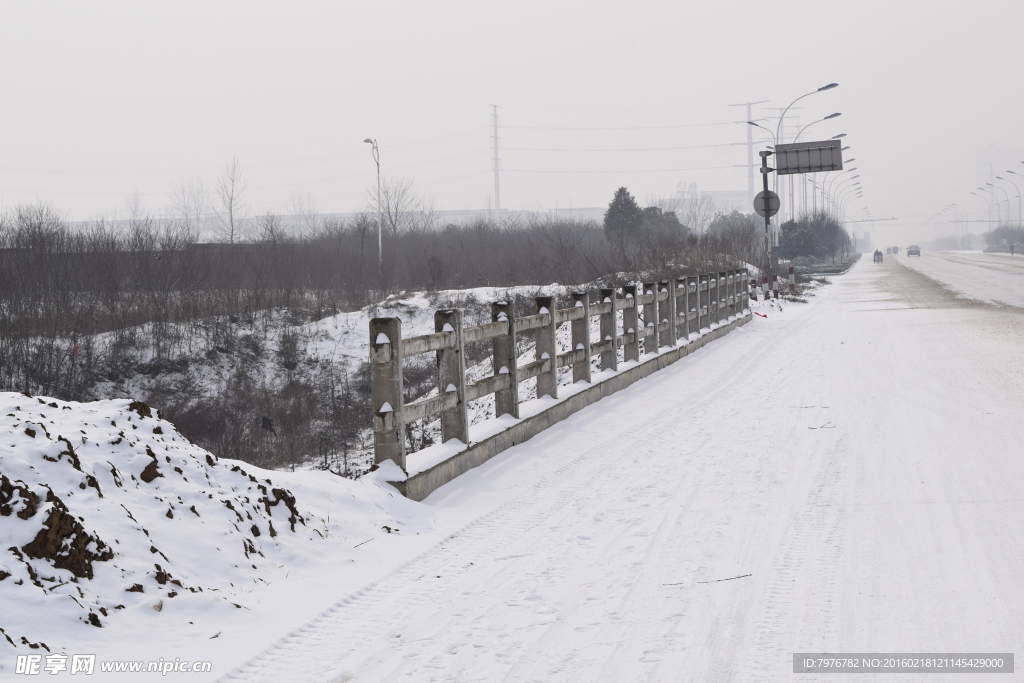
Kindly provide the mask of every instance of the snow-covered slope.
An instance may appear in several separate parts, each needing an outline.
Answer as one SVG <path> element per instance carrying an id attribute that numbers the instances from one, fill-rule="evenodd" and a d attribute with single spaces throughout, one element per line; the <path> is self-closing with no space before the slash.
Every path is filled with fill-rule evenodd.
<path id="1" fill-rule="evenodd" d="M 353 531 L 369 536 L 383 527 L 406 527 L 411 504 L 378 486 L 373 475 L 358 484 L 324 472 L 288 473 L 270 472 L 231 460 L 220 460 L 186 440 L 144 403 L 122 400 L 75 403 L 11 393 L 0 393 L 0 606 L 0 643 L 18 648 L 60 647 L 64 637 L 77 638 L 75 630 L 106 626 L 130 613 L 162 611 L 167 604 L 198 613 L 242 609 L 253 586 L 337 547 L 337 538 Z M 341 496 L 325 511 L 323 496 Z M 282 486 L 281 478 L 295 480 Z"/>

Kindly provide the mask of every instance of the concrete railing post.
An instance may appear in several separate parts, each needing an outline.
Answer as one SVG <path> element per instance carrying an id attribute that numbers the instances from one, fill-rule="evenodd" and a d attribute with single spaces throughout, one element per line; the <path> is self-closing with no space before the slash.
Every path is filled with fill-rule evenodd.
<path id="1" fill-rule="evenodd" d="M 739 279 L 738 283 L 737 302 L 737 314 L 742 316 L 745 310 L 749 309 L 749 295 L 750 287 L 749 274 L 746 269 L 742 269 L 738 274 Z"/>
<path id="2" fill-rule="evenodd" d="M 494 338 L 493 343 L 493 363 L 495 375 L 508 374 L 509 384 L 505 389 L 498 390 L 495 395 L 496 417 L 506 414 L 519 418 L 519 400 L 516 343 L 516 328 L 513 302 L 492 303 L 491 310 L 492 322 L 507 321 L 508 325 L 507 334 Z"/>
<path id="3" fill-rule="evenodd" d="M 710 315 L 711 311 L 710 278 L 708 274 L 698 275 L 698 331 L 709 328 L 711 320 Z"/>
<path id="4" fill-rule="evenodd" d="M 726 322 L 729 316 L 728 293 L 727 271 L 719 271 L 718 276 L 718 290 L 717 292 L 719 304 L 718 317 L 718 322 L 722 323 Z"/>
<path id="5" fill-rule="evenodd" d="M 659 342 L 660 346 L 668 346 L 673 347 L 677 345 L 677 339 L 675 331 L 676 319 L 676 304 L 674 288 L 674 282 L 666 280 L 658 282 L 658 289 L 659 293 L 666 293 L 667 297 L 664 302 L 659 302 L 658 319 L 659 317 L 659 329 L 666 324 L 666 329 L 660 331 Z"/>
<path id="6" fill-rule="evenodd" d="M 717 272 L 712 272 L 707 275 L 708 285 L 708 311 L 709 315 L 708 326 L 718 322 L 718 279 Z"/>
<path id="7" fill-rule="evenodd" d="M 397 318 L 374 318 L 369 321 L 370 345 L 370 375 L 373 421 L 375 463 L 379 464 L 390 459 L 405 471 L 406 468 L 404 426 L 402 417 L 403 393 L 401 346 L 401 320 Z"/>
<path id="8" fill-rule="evenodd" d="M 771 284 L 772 288 L 772 294 L 774 299 L 778 299 L 779 296 L 778 291 L 779 287 L 778 282 L 778 277 L 777 273 L 772 275 L 772 280 Z"/>
<path id="9" fill-rule="evenodd" d="M 676 313 L 675 326 L 676 338 L 688 339 L 688 334 L 687 315 L 688 311 L 687 304 L 687 277 L 678 277 L 673 282 L 675 286 L 674 292 Z"/>
<path id="10" fill-rule="evenodd" d="M 462 312 L 456 309 L 435 311 L 435 332 L 452 332 L 454 340 L 453 348 L 437 350 L 438 389 L 440 394 L 456 392 L 457 402 L 455 406 L 441 412 L 442 443 L 456 438 L 466 444 L 469 444 L 467 407 L 465 397 L 465 373 L 462 334 Z"/>
<path id="11" fill-rule="evenodd" d="M 557 369 L 556 318 L 555 299 L 551 296 L 537 296 L 536 300 L 538 313 L 549 313 L 549 324 L 536 330 L 536 341 L 535 352 L 536 360 L 550 359 L 550 369 L 546 372 L 542 372 L 537 378 L 537 398 L 546 395 L 557 399 Z"/>
<path id="12" fill-rule="evenodd" d="M 791 294 L 795 294 L 795 271 L 793 266 L 789 266 L 789 290 Z"/>
<path id="13" fill-rule="evenodd" d="M 599 290 L 602 304 L 610 304 L 611 311 L 599 315 L 600 337 L 602 341 L 612 341 L 612 347 L 610 351 L 603 351 L 601 355 L 601 370 L 617 370 L 617 311 L 618 307 L 615 289 L 611 288 L 603 288 Z"/>
<path id="14" fill-rule="evenodd" d="M 583 318 L 571 321 L 571 339 L 573 351 L 585 350 L 585 357 L 583 361 L 573 363 L 573 384 L 581 380 L 591 383 L 590 346 L 591 342 L 590 327 L 590 309 L 589 294 L 585 292 L 575 292 L 571 294 L 574 307 L 584 309 Z"/>
<path id="15" fill-rule="evenodd" d="M 651 294 L 651 302 L 643 304 L 643 324 L 645 328 L 654 328 L 651 335 L 644 337 L 644 345 L 645 353 L 656 353 L 658 349 L 658 340 L 657 325 L 658 319 L 657 284 L 653 282 L 645 282 L 642 286 L 644 295 Z"/>
<path id="16" fill-rule="evenodd" d="M 638 332 L 640 328 L 638 318 L 637 288 L 635 284 L 623 286 L 622 291 L 624 306 L 628 306 L 627 301 L 632 300 L 632 307 L 623 307 L 623 333 L 625 337 L 633 333 L 633 342 L 628 341 L 624 341 L 624 361 L 639 361 L 639 336 Z"/>
<path id="17" fill-rule="evenodd" d="M 729 318 L 736 314 L 736 290 L 738 290 L 738 270 L 734 269 L 728 271 L 729 285 Z"/>
<path id="18" fill-rule="evenodd" d="M 700 326 L 699 323 L 699 276 L 687 276 L 687 294 L 686 298 L 687 324 L 686 330 L 688 339 L 694 333 L 699 333 Z"/>

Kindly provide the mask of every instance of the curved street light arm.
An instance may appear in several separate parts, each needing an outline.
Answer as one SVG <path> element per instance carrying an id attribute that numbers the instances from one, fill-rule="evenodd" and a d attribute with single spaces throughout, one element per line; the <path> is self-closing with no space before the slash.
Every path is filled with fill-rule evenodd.
<path id="1" fill-rule="evenodd" d="M 846 169 L 842 171 L 831 180 L 827 190 L 830 195 L 832 191 L 832 186 L 842 175 L 858 170 L 857 167 L 851 167 L 853 168 Z"/>
<path id="2" fill-rule="evenodd" d="M 805 94 L 797 98 L 788 105 L 779 118 L 779 124 L 778 122 L 775 138 L 776 136 L 777 141 L 781 133 L 781 125 L 789 109 L 800 100 L 810 95 L 837 87 L 837 83 L 832 83 Z"/>
<path id="3" fill-rule="evenodd" d="M 1004 181 L 1009 183 L 1013 186 L 1017 193 L 1018 205 L 1018 225 L 1021 221 L 1021 193 L 1020 189 L 1016 184 L 1016 183 L 1008 179 L 996 175 L 996 178 Z M 1008 202 L 1008 213 L 1011 213 L 1009 205 L 1009 199 Z M 1014 173 L 1008 170 L 1007 173 Z"/>

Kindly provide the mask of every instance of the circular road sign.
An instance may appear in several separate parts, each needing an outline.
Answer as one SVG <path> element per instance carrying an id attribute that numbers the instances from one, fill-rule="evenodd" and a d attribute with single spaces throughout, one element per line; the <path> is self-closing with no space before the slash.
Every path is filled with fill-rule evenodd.
<path id="1" fill-rule="evenodd" d="M 770 190 L 766 192 L 759 192 L 755 197 L 753 205 L 757 214 L 762 217 L 772 217 L 778 213 L 780 206 L 780 200 L 779 195 Z"/>

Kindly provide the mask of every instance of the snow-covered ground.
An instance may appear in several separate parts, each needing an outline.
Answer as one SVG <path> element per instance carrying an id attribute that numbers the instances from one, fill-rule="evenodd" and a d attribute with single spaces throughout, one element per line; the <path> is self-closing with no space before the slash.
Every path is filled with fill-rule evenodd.
<path id="1" fill-rule="evenodd" d="M 920 272 L 965 296 L 987 302 L 1024 308 L 1024 255 L 1018 253 L 1011 257 L 1008 253 L 986 253 L 978 251 L 954 251 L 946 252 L 925 250 L 920 257 L 909 257 L 904 254 L 894 258 L 899 262 Z"/>
<path id="2" fill-rule="evenodd" d="M 166 598 L 160 613 L 143 601 L 119 611 L 99 629 L 81 622 L 62 622 L 32 634 L 69 653 L 97 653 L 100 659 L 212 660 L 213 674 L 188 680 L 299 681 L 755 681 L 789 679 L 793 652 L 1016 651 L 1024 644 L 1024 460 L 1020 456 L 1024 435 L 1024 314 L 958 297 L 899 263 L 862 262 L 804 303 L 762 308 L 751 324 L 466 473 L 417 505 L 388 492 L 383 470 L 355 483 L 323 472 L 250 472 L 292 492 L 308 527 L 322 529 L 325 539 L 279 533 L 253 577 L 251 592 L 232 596 L 243 608 Z M 0 677 L 8 675 L 18 649 L 2 650 Z"/>

